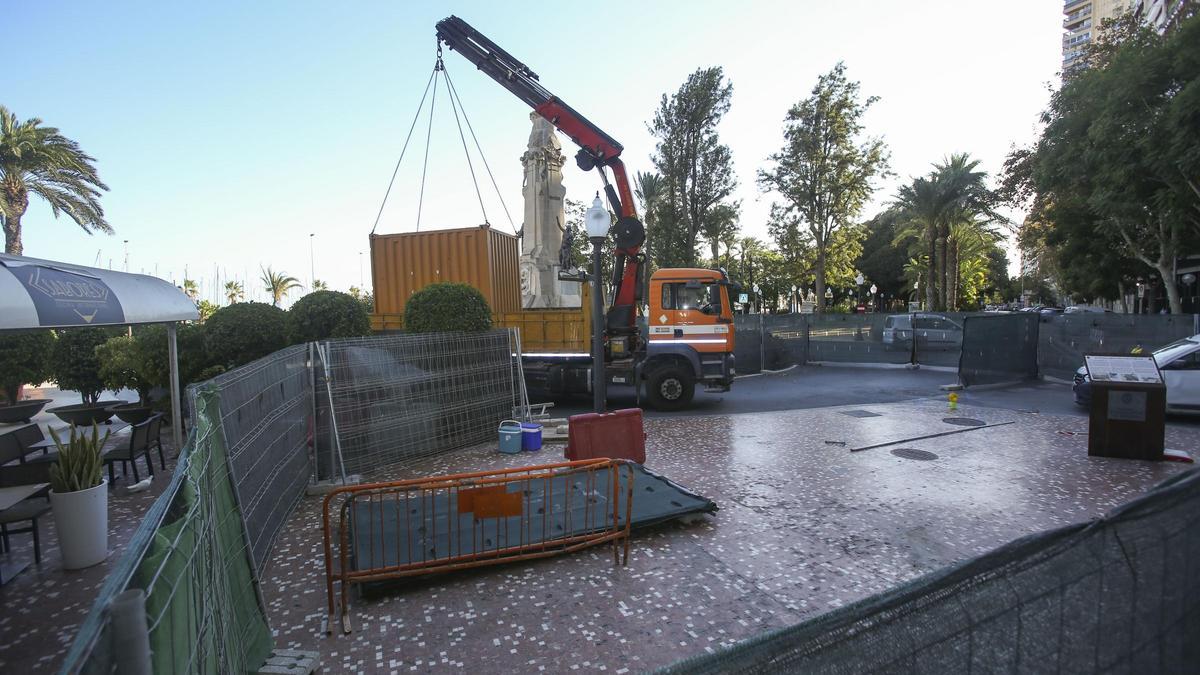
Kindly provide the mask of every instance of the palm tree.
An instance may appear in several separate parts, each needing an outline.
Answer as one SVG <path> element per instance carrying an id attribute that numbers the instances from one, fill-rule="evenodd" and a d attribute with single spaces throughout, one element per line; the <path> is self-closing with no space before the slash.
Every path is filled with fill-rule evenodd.
<path id="1" fill-rule="evenodd" d="M 22 254 L 21 221 L 29 205 L 29 194 L 39 196 L 49 204 L 55 218 L 63 212 L 89 233 L 97 230 L 111 234 L 113 230 L 105 220 L 98 198 L 108 187 L 100 180 L 93 164 L 95 159 L 83 152 L 76 142 L 61 135 L 57 128 L 41 126 L 43 121 L 35 117 L 20 123 L 12 112 L 0 104 L 0 223 L 5 231 L 5 253 L 16 255 Z"/>
<path id="2" fill-rule="evenodd" d="M 300 283 L 295 277 L 286 275 L 284 271 L 276 272 L 269 266 L 262 270 L 262 275 L 261 280 L 264 284 L 265 290 L 271 295 L 274 306 L 278 306 L 279 302 L 283 299 L 290 290 L 302 287 Z"/>
<path id="3" fill-rule="evenodd" d="M 327 283 L 322 280 L 314 279 L 312 283 L 312 291 L 319 291 L 328 290 Z"/>
<path id="4" fill-rule="evenodd" d="M 198 283 L 194 280 L 185 278 L 182 285 L 182 289 L 187 296 L 194 302 L 198 299 Z"/>
<path id="5" fill-rule="evenodd" d="M 907 225 L 900 228 L 896 238 L 897 245 L 907 239 L 916 239 L 924 245 L 927 268 L 925 288 L 926 306 L 929 310 L 939 309 L 937 287 L 937 241 L 941 223 L 944 217 L 947 205 L 947 200 L 936 177 L 916 178 L 908 185 L 901 187 L 896 200 L 903 212 Z"/>
<path id="6" fill-rule="evenodd" d="M 234 304 L 245 298 L 245 294 L 243 285 L 240 281 L 230 280 L 225 283 L 224 287 L 225 295 L 229 304 Z"/>

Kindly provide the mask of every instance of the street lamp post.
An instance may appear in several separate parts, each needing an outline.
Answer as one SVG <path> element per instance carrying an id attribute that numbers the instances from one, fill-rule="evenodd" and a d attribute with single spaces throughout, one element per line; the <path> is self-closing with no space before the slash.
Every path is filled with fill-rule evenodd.
<path id="1" fill-rule="evenodd" d="M 754 295 L 758 313 L 762 313 L 762 305 L 761 301 L 760 288 L 758 284 L 753 284 L 752 288 Z"/>
<path id="2" fill-rule="evenodd" d="M 878 308 L 876 305 L 876 294 L 878 290 L 877 286 L 874 284 L 872 284 L 869 289 L 871 301 L 872 311 L 876 311 Z"/>
<path id="3" fill-rule="evenodd" d="M 314 246 L 314 241 L 315 233 L 310 233 L 310 291 L 315 282 L 315 269 Z"/>
<path id="4" fill-rule="evenodd" d="M 606 239 L 611 223 L 609 212 L 604 208 L 597 194 L 592 205 L 585 214 L 585 225 L 588 236 L 593 246 L 592 259 L 592 273 L 590 279 L 592 298 L 592 325 L 593 401 L 594 412 L 601 413 L 605 411 L 606 403 L 606 382 L 604 368 L 604 348 L 603 344 L 604 304 L 601 274 L 602 266 L 602 246 Z"/>
<path id="5" fill-rule="evenodd" d="M 791 293 L 789 297 L 789 309 L 792 314 L 798 312 L 796 300 L 796 295 L 798 288 L 796 285 L 791 285 Z"/>

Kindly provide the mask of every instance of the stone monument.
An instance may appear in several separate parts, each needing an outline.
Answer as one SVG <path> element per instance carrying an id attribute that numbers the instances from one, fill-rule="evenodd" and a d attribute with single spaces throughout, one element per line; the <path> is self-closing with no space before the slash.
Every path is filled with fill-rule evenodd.
<path id="1" fill-rule="evenodd" d="M 532 127 L 526 151 L 521 157 L 524 170 L 524 218 L 521 229 L 520 279 L 523 308 L 579 307 L 581 302 L 579 283 L 558 280 L 560 254 L 566 225 L 564 207 L 565 189 L 562 184 L 562 167 L 565 161 L 555 129 L 549 122 L 536 113 L 530 113 Z"/>

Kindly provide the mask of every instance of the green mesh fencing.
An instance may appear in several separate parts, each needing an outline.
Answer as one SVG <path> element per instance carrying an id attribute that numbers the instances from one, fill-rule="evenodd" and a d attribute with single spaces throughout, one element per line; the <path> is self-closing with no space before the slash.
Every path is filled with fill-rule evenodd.
<path id="1" fill-rule="evenodd" d="M 67 656 L 62 673 L 107 673 L 116 671 L 118 659 L 112 644 L 110 608 L 114 598 L 128 588 L 144 589 L 153 671 L 157 673 L 236 673 L 256 670 L 270 654 L 272 643 L 268 622 L 254 590 L 250 553 L 231 483 L 226 443 L 219 423 L 219 396 L 209 390 L 196 395 L 192 429 L 166 491 L 155 501 L 96 599 Z"/>
<path id="2" fill-rule="evenodd" d="M 1004 672 L 1171 673 L 1196 672 L 1200 664 L 1200 498 L 1200 468 L 1171 478 L 1140 498 L 1117 508 L 1099 520 L 1024 537 L 992 552 L 794 626 L 764 634 L 715 653 L 681 661 L 659 672 L 669 673 L 941 673 Z"/>

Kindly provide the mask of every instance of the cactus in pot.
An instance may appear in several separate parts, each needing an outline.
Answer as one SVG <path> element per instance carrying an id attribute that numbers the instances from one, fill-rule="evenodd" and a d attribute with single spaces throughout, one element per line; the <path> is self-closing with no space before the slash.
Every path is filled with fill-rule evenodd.
<path id="1" fill-rule="evenodd" d="M 49 471 L 53 491 L 59 493 L 77 492 L 98 486 L 102 483 L 102 470 L 103 466 L 102 449 L 111 434 L 107 430 L 101 440 L 98 425 L 93 425 L 90 436 L 85 432 L 80 432 L 76 427 L 72 427 L 69 439 L 65 444 L 56 431 L 51 428 L 51 435 L 58 449 L 58 459 Z"/>

